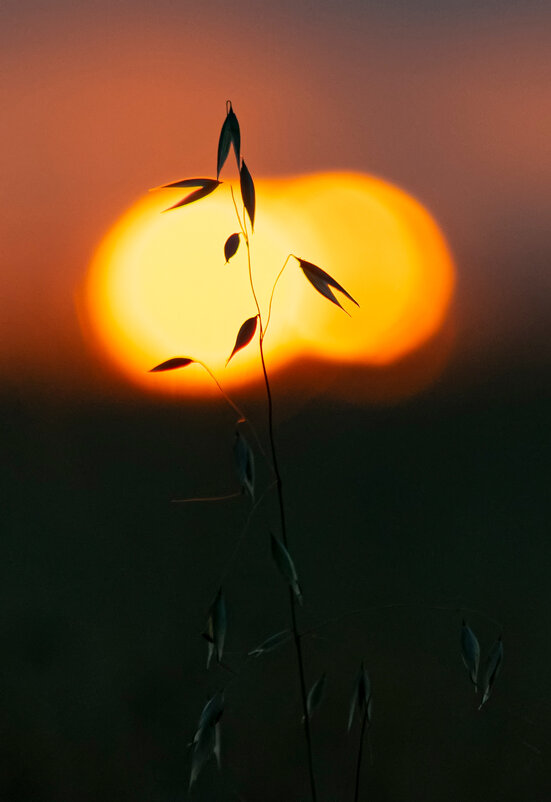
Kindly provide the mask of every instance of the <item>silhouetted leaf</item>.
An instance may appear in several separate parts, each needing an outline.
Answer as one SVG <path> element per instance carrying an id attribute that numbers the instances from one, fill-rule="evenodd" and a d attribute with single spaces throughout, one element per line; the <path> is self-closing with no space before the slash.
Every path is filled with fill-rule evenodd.
<path id="1" fill-rule="evenodd" d="M 206 639 L 208 644 L 207 661 L 206 665 L 207 671 L 210 667 L 210 664 L 214 655 L 215 651 L 213 631 L 213 624 L 212 617 L 207 618 L 207 627 L 206 631 L 202 633 L 202 637 Z"/>
<path id="2" fill-rule="evenodd" d="M 223 712 L 224 698 L 222 693 L 218 692 L 207 702 L 202 711 L 199 720 L 197 729 L 193 741 L 193 749 L 191 773 L 189 787 L 191 788 L 205 764 L 215 752 L 217 739 L 216 728 Z"/>
<path id="3" fill-rule="evenodd" d="M 212 193 L 221 182 L 209 179 L 209 183 L 186 196 L 185 198 L 167 209 L 163 210 L 165 212 L 179 208 L 201 199 Z"/>
<path id="4" fill-rule="evenodd" d="M 240 327 L 233 350 L 227 360 L 226 366 L 235 354 L 236 353 L 247 345 L 253 338 L 256 331 L 258 314 L 257 315 L 246 320 Z"/>
<path id="5" fill-rule="evenodd" d="M 287 629 L 276 634 L 270 637 L 257 647 L 249 652 L 249 656 L 253 656 L 257 657 L 264 653 L 271 651 L 290 639 L 292 635 L 291 631 Z"/>
<path id="6" fill-rule="evenodd" d="M 229 153 L 230 145 L 233 145 L 235 155 L 238 169 L 240 165 L 240 130 L 237 118 L 233 110 L 231 102 L 229 102 L 226 117 L 223 124 L 219 138 L 217 160 L 217 178 L 218 178 Z"/>
<path id="7" fill-rule="evenodd" d="M 160 372 L 172 370 L 188 366 L 194 362 L 194 360 L 190 358 L 186 357 L 175 357 L 161 363 L 150 370 L 149 372 Z"/>
<path id="8" fill-rule="evenodd" d="M 240 151 L 240 129 L 238 120 L 233 110 L 231 102 L 229 104 L 229 109 L 227 117 L 230 133 L 238 170 L 241 162 Z"/>
<path id="9" fill-rule="evenodd" d="M 244 205 L 249 217 L 254 232 L 255 205 L 255 191 L 253 179 L 243 159 L 240 172 L 240 181 L 241 193 Z"/>
<path id="10" fill-rule="evenodd" d="M 373 698 L 374 697 L 370 696 L 368 701 L 367 708 L 367 722 L 369 726 L 371 725 L 372 721 L 372 708 Z"/>
<path id="11" fill-rule="evenodd" d="M 218 146 L 217 161 L 217 178 L 219 178 L 220 173 L 228 155 L 232 140 L 229 121 L 229 115 L 227 114 L 221 129 Z"/>
<path id="12" fill-rule="evenodd" d="M 214 655 L 216 659 L 219 664 L 222 659 L 225 640 L 227 629 L 227 615 L 224 595 L 221 587 L 209 610 L 207 620 L 207 629 L 204 635 L 208 642 L 208 647 L 207 670 Z"/>
<path id="13" fill-rule="evenodd" d="M 215 651 L 213 632 L 213 624 L 212 619 L 210 616 L 207 621 L 207 627 L 205 632 L 201 633 L 203 638 L 207 641 L 208 645 L 207 660 L 206 666 L 207 670 L 210 668 L 210 664 L 214 655 Z"/>
<path id="14" fill-rule="evenodd" d="M 482 701 L 478 709 L 480 710 L 490 697 L 495 681 L 500 671 L 503 658 L 503 645 L 501 635 L 492 648 L 486 662 L 483 684 L 484 690 Z"/>
<path id="15" fill-rule="evenodd" d="M 461 632 L 461 653 L 463 662 L 469 674 L 470 679 L 475 688 L 475 693 L 477 690 L 477 682 L 480 654 L 480 648 L 479 643 L 474 633 L 468 625 L 463 620 Z"/>
<path id="16" fill-rule="evenodd" d="M 344 309 L 331 290 L 330 286 L 342 293 L 357 306 L 360 306 L 355 299 L 337 282 L 327 273 L 317 266 L 301 258 L 295 256 L 306 277 L 318 292 L 345 311 Z"/>
<path id="17" fill-rule="evenodd" d="M 206 703 L 200 715 L 196 736 L 196 738 L 200 730 L 206 726 L 214 726 L 219 720 L 223 712 L 224 706 L 224 696 L 222 692 L 217 692 Z"/>
<path id="18" fill-rule="evenodd" d="M 297 573 L 292 559 L 288 551 L 282 542 L 271 533 L 271 549 L 273 558 L 282 575 L 290 585 L 299 603 L 302 604 L 303 602 L 301 590 L 298 581 Z"/>
<path id="19" fill-rule="evenodd" d="M 371 683 L 367 672 L 362 661 L 360 665 L 360 670 L 357 677 L 351 701 L 348 720 L 348 731 L 350 731 L 356 711 L 361 715 L 367 711 L 368 722 L 371 722 Z"/>
<path id="20" fill-rule="evenodd" d="M 321 678 L 315 682 L 308 693 L 307 702 L 307 709 L 309 718 L 311 718 L 314 711 L 320 704 L 322 700 L 325 688 L 326 674 L 323 674 Z"/>
<path id="21" fill-rule="evenodd" d="M 247 492 L 254 502 L 255 467 L 254 469 L 254 455 L 247 441 L 239 431 L 236 431 L 236 439 L 234 445 L 234 456 L 240 483 L 243 490 Z"/>
<path id="22" fill-rule="evenodd" d="M 156 191 L 161 189 L 174 188 L 193 188 L 191 187 L 205 188 L 212 187 L 214 190 L 220 182 L 217 180 L 209 178 L 191 178 L 189 179 L 183 179 L 163 185 L 154 188 L 149 191 Z"/>
<path id="23" fill-rule="evenodd" d="M 213 751 L 216 758 L 217 764 L 219 771 L 221 768 L 221 730 L 220 723 L 217 723 L 214 728 L 215 735 L 214 746 Z"/>
<path id="24" fill-rule="evenodd" d="M 197 731 L 193 746 L 192 762 L 190 778 L 188 790 L 190 790 L 197 779 L 201 771 L 211 757 L 214 753 L 215 741 L 215 726 L 201 728 Z"/>
<path id="25" fill-rule="evenodd" d="M 235 233 L 230 235 L 226 241 L 224 247 L 224 253 L 227 264 L 237 251 L 239 247 L 240 241 L 240 237 L 239 233 Z"/>

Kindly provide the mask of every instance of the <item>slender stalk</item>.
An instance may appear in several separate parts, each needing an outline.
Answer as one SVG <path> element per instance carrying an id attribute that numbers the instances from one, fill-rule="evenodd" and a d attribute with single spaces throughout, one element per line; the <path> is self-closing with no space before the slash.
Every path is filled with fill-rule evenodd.
<path id="1" fill-rule="evenodd" d="M 292 256 L 290 253 L 287 257 L 280 271 L 277 276 L 272 289 L 269 304 L 267 320 L 263 330 L 263 336 L 265 336 L 271 319 L 271 315 L 272 305 L 274 295 L 277 284 L 288 262 Z"/>
<path id="2" fill-rule="evenodd" d="M 325 627 L 339 622 L 354 616 L 361 616 L 366 614 L 388 610 L 410 609 L 414 607 L 425 610 L 451 612 L 462 613 L 467 613 L 479 616 L 485 620 L 494 624 L 503 630 L 503 625 L 497 620 L 480 610 L 454 605 L 433 605 L 411 602 L 399 602 L 386 604 L 374 605 L 349 611 L 340 615 L 332 617 L 309 628 L 301 633 L 302 638 L 312 634 Z"/>
<path id="3" fill-rule="evenodd" d="M 367 705 L 365 705 L 362 720 L 356 768 L 354 802 L 358 802 L 359 798 L 359 791 L 361 767 L 363 747 L 363 745 L 368 716 Z"/>
<path id="4" fill-rule="evenodd" d="M 258 447 L 263 456 L 267 459 L 264 449 L 254 427 L 244 413 L 225 391 L 214 374 L 206 364 L 198 359 L 193 360 L 202 367 L 203 367 L 215 384 L 226 401 L 236 412 L 240 416 L 237 421 L 237 425 L 241 423 L 247 423 L 256 441 Z"/>
<path id="5" fill-rule="evenodd" d="M 286 548 L 288 548 L 288 539 L 283 494 L 283 485 L 279 467 L 275 443 L 273 421 L 273 400 L 265 361 L 263 345 L 265 330 L 261 311 L 253 281 L 249 238 L 244 215 L 241 223 L 232 191 L 236 212 L 246 244 L 249 278 L 251 289 L 257 310 L 259 325 L 259 349 L 268 405 L 268 427 L 270 448 L 275 476 L 279 506 L 282 539 Z M 289 588 L 289 598 L 293 636 L 297 658 L 307 754 L 308 765 L 312 802 L 316 802 L 317 798 L 313 761 L 312 741 L 307 702 L 307 693 L 301 639 L 297 624 L 296 609 L 296 600 L 293 592 Z"/>
<path id="6" fill-rule="evenodd" d="M 224 501 L 236 498 L 240 498 L 243 494 L 240 492 L 217 496 L 201 497 L 193 497 L 181 499 L 172 499 L 172 503 L 192 503 L 215 502 Z"/>
<path id="7" fill-rule="evenodd" d="M 241 418 L 237 422 L 239 423 L 248 421 L 245 415 L 242 411 L 233 401 L 230 397 L 224 390 L 220 384 L 216 377 L 207 365 L 203 362 L 197 359 L 193 360 L 202 367 L 209 375 L 218 388 L 220 392 L 224 398 L 227 402 Z"/>

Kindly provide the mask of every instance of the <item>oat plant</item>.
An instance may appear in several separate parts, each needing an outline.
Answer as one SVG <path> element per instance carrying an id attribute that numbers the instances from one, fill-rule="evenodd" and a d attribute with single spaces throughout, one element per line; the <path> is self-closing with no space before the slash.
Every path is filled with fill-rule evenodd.
<path id="1" fill-rule="evenodd" d="M 245 248 L 250 290 L 256 313 L 241 324 L 225 365 L 241 351 L 256 342 L 265 391 L 269 451 L 265 453 L 254 428 L 239 407 L 224 390 L 219 380 L 205 363 L 191 355 L 171 356 L 150 370 L 155 373 L 177 370 L 196 365 L 206 371 L 227 402 L 237 414 L 233 454 L 242 494 L 250 504 L 248 522 L 264 497 L 275 488 L 279 517 L 279 531 L 268 533 L 273 561 L 288 591 L 289 628 L 273 635 L 249 651 L 248 658 L 256 658 L 291 640 L 295 648 L 297 679 L 300 691 L 305 748 L 305 760 L 312 802 L 318 799 L 312 743 L 311 717 L 323 699 L 326 682 L 325 673 L 309 689 L 307 685 L 303 639 L 330 622 L 324 622 L 306 632 L 299 629 L 298 610 L 303 604 L 303 596 L 287 525 L 284 488 L 274 430 L 273 395 L 265 356 L 264 343 L 270 323 L 275 290 L 284 269 L 299 269 L 312 287 L 329 302 L 349 314 L 335 293 L 340 293 L 350 304 L 359 305 L 353 296 L 322 268 L 300 256 L 288 254 L 274 280 L 266 313 L 262 308 L 256 291 L 251 246 L 254 236 L 256 201 L 254 180 L 242 154 L 240 125 L 231 103 L 227 100 L 226 111 L 218 142 L 216 178 L 187 178 L 164 185 L 156 189 L 180 188 L 192 191 L 165 211 L 173 212 L 205 198 L 221 186 L 220 176 L 229 154 L 233 151 L 239 173 L 239 194 L 230 186 L 237 231 L 230 233 L 220 247 L 227 265 L 241 248 Z M 225 708 L 224 687 L 208 700 L 201 712 L 190 748 L 192 752 L 189 791 L 193 787 L 201 771 L 213 756 L 221 766 L 220 721 Z M 360 723 L 354 783 L 353 802 L 358 802 L 364 741 L 372 720 L 372 694 L 370 677 L 362 660 L 353 690 L 348 719 L 348 733 L 357 719 Z M 228 620 L 224 588 L 220 587 L 208 611 L 204 636 L 207 643 L 207 669 L 215 661 L 232 673 L 237 673 L 223 662 Z M 474 633 L 464 621 L 461 632 L 461 657 L 476 691 L 479 686 L 478 677 L 480 648 Z M 502 662 L 503 649 L 501 637 L 490 652 L 484 673 L 482 707 L 488 699 Z M 260 495 L 256 486 L 255 453 L 242 429 L 248 426 L 256 444 L 256 451 L 267 460 L 274 480 Z M 233 495 L 208 499 L 185 499 L 181 501 L 225 500 Z M 381 607 L 352 611 L 349 615 L 363 614 Z M 386 608 L 404 606 L 397 603 Z"/>

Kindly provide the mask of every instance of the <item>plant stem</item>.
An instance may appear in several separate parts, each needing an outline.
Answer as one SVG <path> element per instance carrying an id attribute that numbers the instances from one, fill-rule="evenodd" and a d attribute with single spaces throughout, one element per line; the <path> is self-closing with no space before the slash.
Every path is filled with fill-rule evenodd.
<path id="1" fill-rule="evenodd" d="M 362 720 L 357 760 L 355 785 L 354 802 L 358 802 L 359 798 L 359 789 L 362 755 L 364 738 L 367 722 L 368 713 L 367 706 L 365 704 Z"/>
<path id="2" fill-rule="evenodd" d="M 301 639 L 298 629 L 296 617 L 296 599 L 293 591 L 289 588 L 289 596 L 293 636 L 297 655 L 304 724 L 307 750 L 312 802 L 316 802 L 316 790 L 313 763 L 313 755 L 309 716 L 307 704 L 307 695 Z M 273 405 L 271 391 L 263 351 L 263 336 L 262 333 L 259 342 L 261 359 L 268 402 L 268 422 L 270 445 L 276 482 L 279 505 L 282 537 L 284 545 L 288 549 L 288 542 L 285 513 L 283 498 L 283 487 L 277 459 L 273 429 Z"/>
<path id="3" fill-rule="evenodd" d="M 242 224 L 242 230 L 246 244 L 249 278 L 252 292 L 258 313 L 259 329 L 259 348 L 268 406 L 268 426 L 270 447 L 276 482 L 279 506 L 282 538 L 284 545 L 288 549 L 288 542 L 285 511 L 283 499 L 283 486 L 277 458 L 273 426 L 273 399 L 264 356 L 263 343 L 265 332 L 263 325 L 262 315 L 256 294 L 253 281 L 249 239 L 245 224 Z M 311 733 L 307 702 L 307 693 L 301 641 L 296 618 L 296 601 L 293 591 L 289 588 L 289 594 L 292 629 L 297 657 L 304 724 L 311 794 L 312 802 L 316 802 L 317 798 L 313 762 L 313 754 Z"/>

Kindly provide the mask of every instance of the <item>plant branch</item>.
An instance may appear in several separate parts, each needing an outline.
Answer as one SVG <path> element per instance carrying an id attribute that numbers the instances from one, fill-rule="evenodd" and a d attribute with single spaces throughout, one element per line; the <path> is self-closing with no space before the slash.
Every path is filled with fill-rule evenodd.
<path id="1" fill-rule="evenodd" d="M 192 497 L 181 499 L 171 499 L 172 503 L 186 503 L 209 502 L 215 502 L 228 500 L 241 497 L 243 492 L 234 492 L 234 493 L 223 495 L 218 496 L 202 497 Z"/>
<path id="2" fill-rule="evenodd" d="M 379 612 L 384 610 L 401 609 L 416 607 L 421 609 L 447 612 L 470 613 L 479 616 L 487 621 L 496 625 L 502 630 L 503 628 L 502 624 L 482 611 L 457 605 L 433 605 L 411 602 L 402 602 L 379 605 L 374 605 L 349 611 L 340 615 L 332 617 L 309 628 L 301 633 L 302 637 L 310 635 L 327 626 L 337 623 L 350 617 L 364 615 L 368 613 Z"/>
<path id="3" fill-rule="evenodd" d="M 236 425 L 243 423 L 247 423 L 251 431 L 259 449 L 265 459 L 267 460 L 266 454 L 254 427 L 244 413 L 224 390 L 214 374 L 206 364 L 200 360 L 194 359 L 193 361 L 203 367 L 218 388 L 220 392 L 227 402 L 239 416 Z"/>
<path id="4" fill-rule="evenodd" d="M 270 322 L 271 316 L 272 303 L 274 295 L 275 290 L 278 282 L 289 260 L 292 256 L 292 254 L 289 254 L 286 259 L 281 269 L 276 278 L 272 289 L 269 303 L 268 314 L 267 320 L 263 332 L 263 336 L 265 336 L 267 330 Z"/>

